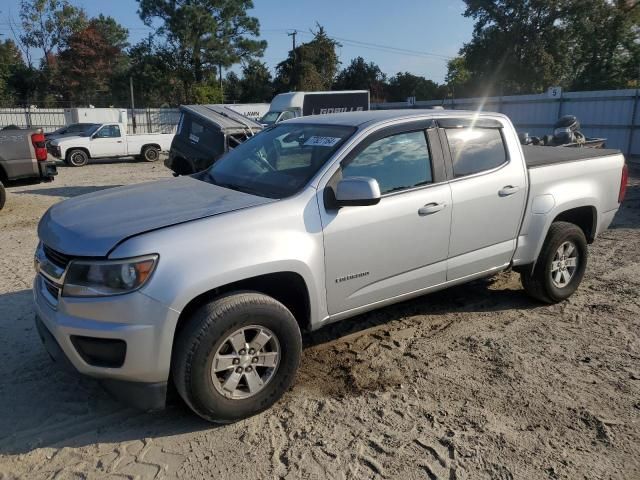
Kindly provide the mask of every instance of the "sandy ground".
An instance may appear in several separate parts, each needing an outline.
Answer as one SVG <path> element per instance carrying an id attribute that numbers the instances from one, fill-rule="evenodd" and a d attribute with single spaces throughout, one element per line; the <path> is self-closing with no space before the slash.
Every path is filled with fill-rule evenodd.
<path id="1" fill-rule="evenodd" d="M 214 427 L 196 418 L 178 400 L 162 413 L 144 414 L 118 404 L 94 381 L 60 372 L 43 350 L 32 322 L 31 287 L 37 221 L 48 206 L 65 198 L 113 186 L 167 177 L 169 173 L 161 164 L 131 163 L 93 164 L 81 169 L 60 167 L 55 183 L 10 188 L 7 204 L 0 217 L 0 479 L 27 478 L 275 478 L 298 479 L 350 478 L 503 479 L 640 479 L 640 179 L 636 170 L 624 205 L 613 226 L 590 249 L 590 263 L 582 287 L 569 301 L 553 306 L 538 305 L 523 294 L 517 274 L 511 273 L 407 302 L 337 324 L 305 338 L 306 347 L 295 386 L 274 408 L 256 417 L 228 426 Z"/>

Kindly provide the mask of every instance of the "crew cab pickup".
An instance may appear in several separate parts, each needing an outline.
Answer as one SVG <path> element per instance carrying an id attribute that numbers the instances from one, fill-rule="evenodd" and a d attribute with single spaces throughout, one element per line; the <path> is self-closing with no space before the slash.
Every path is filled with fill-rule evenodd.
<path id="1" fill-rule="evenodd" d="M 85 166 L 91 158 L 139 157 L 149 162 L 158 161 L 160 152 L 169 150 L 174 134 L 164 134 L 160 133 L 128 135 L 126 125 L 119 123 L 101 123 L 95 125 L 77 136 L 69 136 L 52 140 L 47 146 L 49 152 L 53 157 L 64 160 L 68 165 L 76 167 Z"/>
<path id="2" fill-rule="evenodd" d="M 627 180 L 624 157 L 617 151 L 534 147 L 523 150 L 511 122 L 502 114 L 465 112 L 404 110 L 359 112 L 299 118 L 271 126 L 222 157 L 207 170 L 191 176 L 101 191 L 56 204 L 43 216 L 38 228 L 40 242 L 34 259 L 37 270 L 34 286 L 36 324 L 50 353 L 83 374 L 103 379 L 110 389 L 141 408 L 162 408 L 169 380 L 173 382 L 182 398 L 198 414 L 209 421 L 226 422 L 249 416 L 271 406 L 292 384 L 301 358 L 301 333 L 380 307 L 509 269 L 519 271 L 524 288 L 536 301 L 548 303 L 564 301 L 578 288 L 587 267 L 588 245 L 609 225 L 622 201 Z"/>
<path id="3" fill-rule="evenodd" d="M 5 183 L 16 181 L 31 183 L 36 183 L 52 181 L 57 172 L 55 161 L 48 160 L 47 151 L 45 145 L 45 137 L 41 129 L 37 128 L 25 129 L 14 128 L 0 130 L 0 210 L 4 206 L 6 198 Z"/>

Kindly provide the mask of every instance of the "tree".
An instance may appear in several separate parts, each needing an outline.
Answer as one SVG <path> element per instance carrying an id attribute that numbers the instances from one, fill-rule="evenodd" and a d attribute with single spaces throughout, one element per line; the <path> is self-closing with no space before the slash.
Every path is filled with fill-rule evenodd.
<path id="1" fill-rule="evenodd" d="M 566 70 L 566 64 L 569 38 L 565 31 L 565 20 L 568 6 L 575 0 L 465 0 L 467 7 L 463 15 L 472 18 L 476 21 L 471 41 L 463 46 L 461 53 L 464 57 L 471 76 L 471 82 L 478 94 L 512 94 L 541 92 L 550 85 L 556 84 Z"/>
<path id="2" fill-rule="evenodd" d="M 243 60 L 262 55 L 267 42 L 253 39 L 259 35 L 259 23 L 257 19 L 248 15 L 247 11 L 254 7 L 252 0 L 194 0 L 178 2 L 174 0 L 137 0 L 139 4 L 139 16 L 149 26 L 157 19 L 163 23 L 158 32 L 165 36 L 174 51 L 175 58 L 180 62 L 182 73 L 181 78 L 187 97 L 191 97 L 193 86 L 198 84 L 207 85 L 209 91 L 217 71 L 224 67 L 228 68 Z"/>
<path id="3" fill-rule="evenodd" d="M 294 90 L 308 91 L 329 90 L 332 85 L 340 63 L 335 48 L 341 45 L 329 37 L 322 26 L 317 25 L 317 31 L 313 33 L 314 37 L 310 42 L 301 44 L 295 50 L 290 50 L 287 59 L 277 65 L 276 70 L 275 87 L 278 92 L 284 92 Z"/>
<path id="4" fill-rule="evenodd" d="M 567 26 L 570 38 L 574 40 L 571 46 L 571 64 L 568 82 L 572 89 L 581 90 L 589 90 L 637 87 L 640 76 L 640 2 L 596 0 L 583 0 L 578 4 L 573 5 L 569 12 Z"/>
<path id="5" fill-rule="evenodd" d="M 119 24 L 113 17 L 107 16 L 100 14 L 99 16 L 90 20 L 90 23 L 108 44 L 122 51 L 124 51 L 129 45 L 128 41 L 129 33 L 128 29 Z"/>
<path id="6" fill-rule="evenodd" d="M 270 102 L 273 96 L 273 90 L 271 73 L 264 62 L 253 59 L 245 63 L 242 69 L 242 77 L 240 81 L 241 101 L 246 103 L 261 102 Z"/>
<path id="7" fill-rule="evenodd" d="M 223 88 L 224 98 L 225 103 L 236 103 L 240 101 L 242 95 L 242 91 L 240 83 L 240 79 L 236 73 L 231 71 L 226 74 L 223 84 Z"/>
<path id="8" fill-rule="evenodd" d="M 67 47 L 59 53 L 57 73 L 59 77 L 59 88 L 64 97 L 74 103 L 95 104 L 107 106 L 111 103 L 111 81 L 123 57 L 121 49 L 116 45 L 111 44 L 103 35 L 105 25 L 103 21 L 92 21 L 85 29 L 72 35 L 67 41 Z"/>
<path id="9" fill-rule="evenodd" d="M 416 97 L 416 100 L 428 100 L 446 97 L 446 86 L 440 86 L 436 83 L 423 77 L 414 75 L 408 72 L 399 72 L 389 80 L 387 88 L 388 94 L 388 100 L 393 102 L 404 101 L 409 97 Z"/>
<path id="10" fill-rule="evenodd" d="M 372 62 L 368 63 L 361 57 L 357 57 L 351 61 L 350 65 L 343 69 L 337 76 L 333 86 L 337 90 L 354 90 L 365 89 L 370 91 L 372 101 L 383 101 L 385 95 L 384 90 L 385 88 L 386 76 L 376 64 Z"/>
<path id="11" fill-rule="evenodd" d="M 152 42 L 144 40 L 129 49 L 129 69 L 123 79 L 128 87 L 129 77 L 133 78 L 135 99 L 137 105 L 152 107 L 158 107 L 164 104 L 175 105 L 185 102 L 185 94 L 182 89 L 183 83 L 180 78 L 180 72 L 174 56 L 174 51 L 166 47 L 159 47 Z"/>
<path id="12" fill-rule="evenodd" d="M 66 0 L 22 0 L 20 17 L 24 34 L 20 35 L 21 42 L 28 48 L 36 48 L 42 50 L 47 67 L 50 67 L 50 60 L 57 48 L 64 47 L 67 40 L 76 32 L 82 29 L 86 24 L 86 15 L 83 10 L 72 5 Z"/>
<path id="13" fill-rule="evenodd" d="M 17 77 L 25 66 L 21 53 L 16 44 L 11 40 L 0 41 L 0 105 L 13 105 L 18 102 L 16 86 Z"/>
<path id="14" fill-rule="evenodd" d="M 450 90 L 453 95 L 462 96 L 469 95 L 469 84 L 471 79 L 471 75 L 467 67 L 465 57 L 459 56 L 449 61 L 447 65 L 447 73 L 445 80 Z"/>

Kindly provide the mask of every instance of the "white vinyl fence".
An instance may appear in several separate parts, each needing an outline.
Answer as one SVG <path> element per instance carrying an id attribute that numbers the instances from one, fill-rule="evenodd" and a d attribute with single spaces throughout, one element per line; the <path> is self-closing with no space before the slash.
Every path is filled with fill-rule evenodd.
<path id="1" fill-rule="evenodd" d="M 50 109 L 40 108 L 0 108 L 0 128 L 10 125 L 14 125 L 21 128 L 40 127 L 46 132 L 51 132 L 67 124 L 67 118 L 65 114 L 65 109 L 57 108 Z M 179 110 L 166 108 L 149 108 L 143 109 L 127 110 L 128 123 L 128 134 L 139 133 L 174 133 L 179 119 Z"/>
<path id="2" fill-rule="evenodd" d="M 585 136 L 607 138 L 606 147 L 619 149 L 628 156 L 640 159 L 640 89 L 625 90 L 594 91 L 582 92 L 563 92 L 554 98 L 546 94 L 510 96 L 482 98 L 468 98 L 426 101 L 418 101 L 410 106 L 405 102 L 372 104 L 372 108 L 379 109 L 408 108 L 424 108 L 436 106 L 442 106 L 446 109 L 495 111 L 506 114 L 515 125 L 518 131 L 527 132 L 532 136 L 540 136 L 553 133 L 552 127 L 556 120 L 562 116 L 570 114 L 578 117 Z"/>

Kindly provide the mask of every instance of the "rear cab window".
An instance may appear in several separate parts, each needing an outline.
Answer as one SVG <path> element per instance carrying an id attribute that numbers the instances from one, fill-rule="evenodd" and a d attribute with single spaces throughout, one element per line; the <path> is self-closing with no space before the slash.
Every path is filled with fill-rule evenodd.
<path id="1" fill-rule="evenodd" d="M 507 152 L 502 133 L 501 128 L 496 128 L 469 126 L 444 129 L 450 152 L 454 179 L 492 170 L 508 162 Z"/>
<path id="2" fill-rule="evenodd" d="M 200 119 L 186 113 L 183 113 L 179 122 L 177 134 L 189 143 L 206 151 L 218 151 L 220 148 L 219 141 L 216 141 L 219 137 L 209 125 L 205 121 Z"/>

